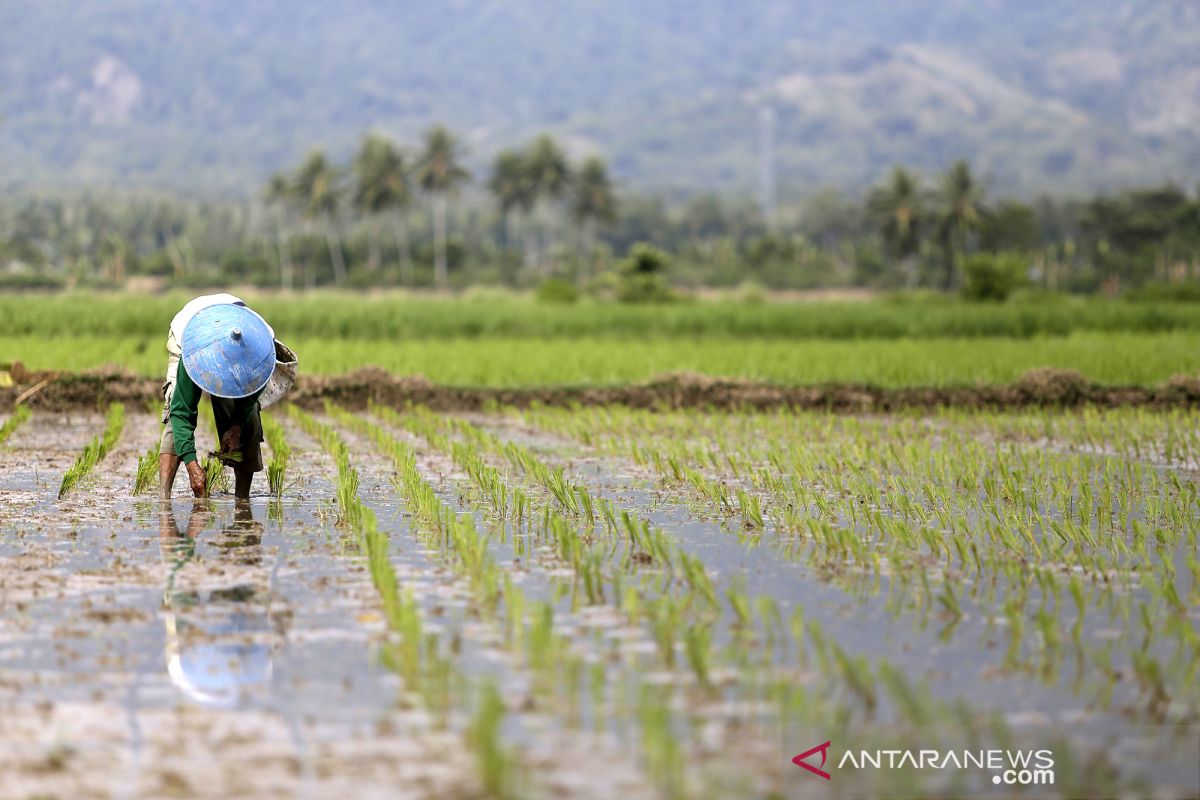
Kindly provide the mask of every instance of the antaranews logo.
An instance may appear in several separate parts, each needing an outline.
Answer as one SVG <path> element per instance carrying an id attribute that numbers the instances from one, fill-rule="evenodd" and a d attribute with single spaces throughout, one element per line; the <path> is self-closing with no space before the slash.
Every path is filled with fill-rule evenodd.
<path id="1" fill-rule="evenodd" d="M 797 755 L 792 760 L 793 763 L 826 780 L 831 780 L 831 775 L 823 770 L 827 759 L 827 754 L 832 742 L 827 740 L 826 742 Z M 818 752 L 820 752 L 821 756 L 820 768 L 813 766 L 804 760 Z"/>
<path id="2" fill-rule="evenodd" d="M 1052 751 L 1047 749 L 1029 750 L 990 749 L 986 750 L 889 749 L 885 750 L 847 750 L 837 762 L 837 767 L 840 771 L 848 766 L 854 769 L 984 769 L 992 772 L 991 783 L 1011 786 L 1054 785 L 1054 760 Z M 832 741 L 827 741 L 795 756 L 792 763 L 825 780 L 832 780 L 831 774 L 824 769 Z M 820 753 L 820 766 L 815 766 L 807 761 Z"/>

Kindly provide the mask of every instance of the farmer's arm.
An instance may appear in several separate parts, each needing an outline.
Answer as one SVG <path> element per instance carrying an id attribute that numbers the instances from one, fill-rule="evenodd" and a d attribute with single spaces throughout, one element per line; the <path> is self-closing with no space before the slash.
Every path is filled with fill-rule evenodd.
<path id="1" fill-rule="evenodd" d="M 185 465 L 196 461 L 195 434 L 199 402 L 202 393 L 187 373 L 181 360 L 178 368 L 175 387 L 170 406 L 169 419 L 176 454 Z"/>

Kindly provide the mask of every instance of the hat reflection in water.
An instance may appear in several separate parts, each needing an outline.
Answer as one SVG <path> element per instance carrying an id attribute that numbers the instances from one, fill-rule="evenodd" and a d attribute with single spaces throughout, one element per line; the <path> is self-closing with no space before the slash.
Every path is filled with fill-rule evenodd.
<path id="1" fill-rule="evenodd" d="M 217 586 L 180 586 L 187 565 L 204 563 L 196 557 L 197 537 L 214 519 L 213 513 L 202 503 L 193 508 L 186 535 L 179 532 L 170 509 L 165 511 L 161 527 L 163 556 L 172 562 L 164 594 L 163 616 L 166 635 L 166 668 L 172 683 L 195 703 L 216 708 L 233 708 L 265 700 L 271 689 L 276 651 L 284 645 L 281 622 L 272 614 L 272 591 L 255 585 L 258 581 L 245 581 Z M 210 541 L 219 560 L 232 567 L 238 564 L 252 566 L 261 565 L 261 525 L 254 520 L 249 504 L 239 502 L 232 525 L 223 529 Z"/>

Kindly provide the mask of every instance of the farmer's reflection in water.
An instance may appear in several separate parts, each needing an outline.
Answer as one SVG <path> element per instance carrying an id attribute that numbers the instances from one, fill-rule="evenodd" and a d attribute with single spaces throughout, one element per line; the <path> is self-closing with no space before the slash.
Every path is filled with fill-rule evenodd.
<path id="1" fill-rule="evenodd" d="M 207 501 L 194 504 L 185 532 L 180 532 L 169 504 L 160 513 L 160 536 L 162 556 L 169 569 L 163 597 L 163 617 L 166 630 L 166 662 L 171 681 L 195 702 L 224 709 L 263 702 L 271 690 L 274 654 L 283 647 L 286 615 L 279 601 L 273 613 L 269 571 L 263 567 L 261 547 L 262 525 L 255 520 L 249 502 L 237 501 L 231 525 L 206 532 L 219 519 Z"/>

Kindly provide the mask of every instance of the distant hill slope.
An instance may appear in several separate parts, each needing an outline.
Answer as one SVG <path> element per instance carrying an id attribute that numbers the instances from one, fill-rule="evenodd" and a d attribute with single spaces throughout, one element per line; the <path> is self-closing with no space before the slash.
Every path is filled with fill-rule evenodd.
<path id="1" fill-rule="evenodd" d="M 252 191 L 273 170 L 291 164 L 314 144 L 347 156 L 364 128 L 378 129 L 411 143 L 431 122 L 443 120 L 463 133 L 480 169 L 495 151 L 548 128 L 578 151 L 605 153 L 623 183 L 647 189 L 753 191 L 757 181 L 761 108 L 774 112 L 774 145 L 781 195 L 797 196 L 826 183 L 854 189 L 871 183 L 897 161 L 933 171 L 959 155 L 972 159 L 995 187 L 1007 191 L 1084 190 L 1173 178 L 1190 186 L 1200 174 L 1200 5 L 1191 0 L 1046 0 L 650 0 L 441 0 L 431 3 L 340 0 L 336 3 L 224 0 L 107 0 L 103 3 L 42 0 L 0 4 L 0 186 L 117 184 L 206 191 Z"/>

